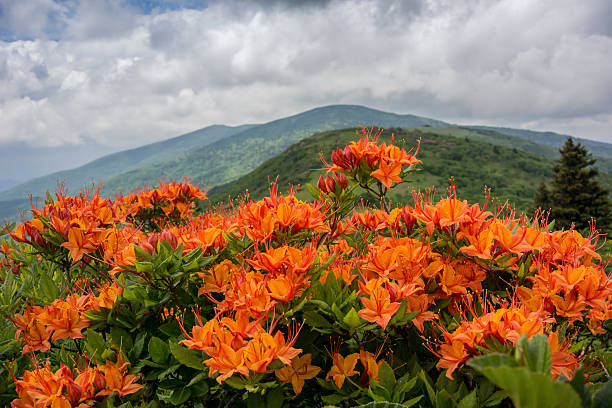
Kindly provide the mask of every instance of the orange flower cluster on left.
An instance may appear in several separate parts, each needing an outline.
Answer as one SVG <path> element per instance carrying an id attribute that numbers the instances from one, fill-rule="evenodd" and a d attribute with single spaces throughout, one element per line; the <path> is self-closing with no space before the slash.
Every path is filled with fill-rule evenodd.
<path id="1" fill-rule="evenodd" d="M 65 300 L 57 299 L 50 304 L 42 307 L 38 306 L 28 306 L 22 314 L 17 314 L 11 319 L 16 325 L 18 329 L 15 335 L 16 340 L 22 335 L 25 343 L 21 353 L 25 354 L 36 351 L 48 351 L 51 347 L 51 343 L 57 340 L 69 338 L 75 339 L 84 337 L 81 331 L 89 326 L 89 320 L 84 316 L 84 312 L 106 308 L 112 308 L 117 298 L 121 293 L 121 288 L 116 285 L 101 287 L 98 297 L 90 294 L 80 296 L 75 294 L 68 296 Z"/>
<path id="2" fill-rule="evenodd" d="M 19 398 L 14 400 L 10 406 L 14 408 L 39 408 L 43 407 L 62 408 L 70 408 L 74 407 L 83 408 L 92 406 L 106 396 L 115 393 L 120 396 L 132 394 L 140 390 L 144 386 L 134 383 L 138 376 L 131 374 L 127 374 L 128 363 L 123 362 L 119 355 L 116 363 L 108 361 L 103 365 L 98 365 L 94 367 L 87 365 L 83 368 L 76 368 L 71 371 L 68 367 L 62 364 L 58 370 L 53 372 L 48 361 L 43 367 L 38 366 L 32 371 L 26 370 L 22 380 L 15 380 Z"/>

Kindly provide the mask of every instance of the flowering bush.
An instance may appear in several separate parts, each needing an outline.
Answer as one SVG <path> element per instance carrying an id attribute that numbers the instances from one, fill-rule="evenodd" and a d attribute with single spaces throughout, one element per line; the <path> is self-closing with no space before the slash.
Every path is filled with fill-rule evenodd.
<path id="1" fill-rule="evenodd" d="M 110 200 L 92 192 L 70 197 L 61 191 L 14 228 L 5 228 L 9 237 L 1 245 L 3 311 L 12 322 L 5 327 L 0 353 L 8 380 L 0 384 L 3 401 L 14 407 L 91 407 L 219 406 L 276 407 L 349 406 L 386 407 L 490 407 L 494 406 L 553 407 L 607 406 L 612 393 L 610 332 L 612 281 L 604 271 L 605 263 L 597 253 L 597 233 L 585 237 L 574 231 L 549 231 L 545 214 L 518 216 L 506 205 L 488 209 L 488 194 L 482 207 L 458 199 L 452 182 L 448 195 L 436 202 L 433 192 L 414 192 L 411 204 L 395 205 L 387 199 L 388 191 L 406 180 L 419 164 L 417 153 L 393 142 L 381 142 L 380 134 L 364 128 L 359 140 L 336 150 L 316 186 L 307 185 L 315 200 L 299 201 L 292 190 L 284 196 L 271 184 L 269 196 L 257 202 L 246 197 L 226 208 L 213 208 L 196 215 L 196 201 L 207 199 L 204 190 L 187 183 L 162 183 L 157 187 Z"/>

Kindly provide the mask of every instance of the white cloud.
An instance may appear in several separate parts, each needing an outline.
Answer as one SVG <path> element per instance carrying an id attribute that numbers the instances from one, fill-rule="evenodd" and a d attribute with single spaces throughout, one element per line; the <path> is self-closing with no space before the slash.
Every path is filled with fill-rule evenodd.
<path id="1" fill-rule="evenodd" d="M 278 2 L 256 6 L 249 2 L 215 2 L 204 10 L 180 9 L 144 15 L 119 0 L 52 3 L 44 0 L 0 1 L 2 24 L 17 37 L 25 39 L 0 44 L 0 143 L 18 140 L 34 145 L 74 144 L 86 138 L 117 147 L 130 147 L 165 138 L 214 123 L 236 124 L 271 120 L 323 104 L 353 103 L 467 123 L 476 121 L 515 126 L 531 124 L 537 128 L 569 132 L 582 137 L 605 138 L 612 114 L 612 34 L 606 20 L 612 9 L 608 2 L 542 1 L 457 2 L 439 1 L 334 1 L 291 8 Z M 29 12 L 35 24 L 26 31 L 19 29 Z"/>

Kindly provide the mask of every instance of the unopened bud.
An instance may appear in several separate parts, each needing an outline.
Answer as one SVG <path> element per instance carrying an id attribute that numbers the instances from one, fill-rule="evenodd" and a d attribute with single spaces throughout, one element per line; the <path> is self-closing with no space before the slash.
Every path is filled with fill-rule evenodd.
<path id="1" fill-rule="evenodd" d="M 348 180 L 344 173 L 337 173 L 336 175 L 336 179 L 340 186 L 342 191 L 347 188 L 348 184 Z"/>
<path id="2" fill-rule="evenodd" d="M 326 185 L 324 176 L 320 176 L 317 183 L 317 186 L 322 193 L 324 194 L 328 193 L 327 187 Z"/>
<path id="3" fill-rule="evenodd" d="M 173 249 L 176 249 L 178 246 L 178 239 L 173 233 L 168 230 L 164 230 L 160 235 L 160 240 L 168 242 Z"/>
<path id="4" fill-rule="evenodd" d="M 80 386 L 74 383 L 71 383 L 67 388 L 69 398 L 72 406 L 77 406 L 81 399 L 82 395 L 82 390 Z"/>
<path id="5" fill-rule="evenodd" d="M 106 385 L 105 376 L 98 370 L 97 369 L 94 376 L 93 385 L 94 385 L 96 389 L 101 390 L 99 389 L 104 389 Z"/>
<path id="6" fill-rule="evenodd" d="M 327 173 L 325 180 L 328 192 L 335 192 L 336 187 L 336 183 L 333 177 L 332 177 L 328 174 Z"/>

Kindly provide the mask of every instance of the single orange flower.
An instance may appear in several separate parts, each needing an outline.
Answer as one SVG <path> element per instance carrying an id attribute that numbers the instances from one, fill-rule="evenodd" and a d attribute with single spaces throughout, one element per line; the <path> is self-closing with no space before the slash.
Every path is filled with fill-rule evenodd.
<path id="1" fill-rule="evenodd" d="M 399 176 L 400 172 L 401 174 L 402 164 L 399 162 L 392 162 L 389 166 L 384 159 L 379 162 L 379 168 L 376 170 L 370 173 L 371 176 L 379 180 L 385 185 L 387 189 L 391 188 L 393 182 L 399 183 L 403 180 Z"/>
<path id="2" fill-rule="evenodd" d="M 338 353 L 335 353 L 333 357 L 333 365 L 331 369 L 326 376 L 327 381 L 331 376 L 337 387 L 341 390 L 346 377 L 350 377 L 360 373 L 354 369 L 359 358 L 359 353 L 354 353 L 344 357 Z"/>
<path id="3" fill-rule="evenodd" d="M 306 379 L 313 379 L 321 370 L 321 368 L 316 366 L 311 365 L 311 354 L 306 354 L 300 357 L 297 357 L 291 360 L 291 364 L 279 369 L 275 370 L 275 373 L 278 379 L 282 382 L 291 382 L 295 395 L 300 395 Z"/>

